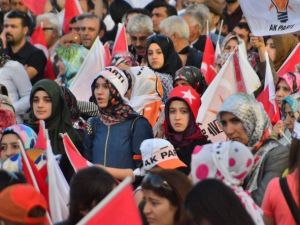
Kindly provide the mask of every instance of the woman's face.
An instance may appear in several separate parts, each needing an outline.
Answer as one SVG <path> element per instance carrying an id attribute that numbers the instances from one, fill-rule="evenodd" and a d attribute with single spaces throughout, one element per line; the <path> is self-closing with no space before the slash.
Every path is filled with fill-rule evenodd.
<path id="1" fill-rule="evenodd" d="M 146 217 L 147 221 L 149 225 L 173 225 L 175 221 L 174 222 L 174 218 L 176 211 L 176 207 L 172 205 L 168 199 L 160 196 L 156 194 L 151 190 L 143 190 L 145 205 L 143 211 Z"/>
<path id="2" fill-rule="evenodd" d="M 148 55 L 147 53 L 148 61 L 149 63 L 151 68 L 155 69 L 159 69 L 163 67 L 164 63 L 164 56 L 162 51 L 158 44 L 154 43 L 151 43 L 148 49 Z"/>
<path id="3" fill-rule="evenodd" d="M 190 115 L 189 107 L 188 106 L 184 101 L 178 100 L 173 100 L 170 105 L 169 108 L 169 116 L 170 124 L 174 131 L 178 132 L 182 132 L 185 131 L 188 126 Z"/>
<path id="4" fill-rule="evenodd" d="M 33 101 L 33 110 L 35 117 L 39 120 L 44 120 L 49 119 L 52 113 L 52 100 L 50 96 L 45 91 L 41 90 L 39 90 L 34 94 Z"/>
<path id="5" fill-rule="evenodd" d="M 284 79 L 280 79 L 280 80 L 276 87 L 276 99 L 278 106 L 282 107 L 281 106 L 281 105 L 283 98 L 291 94 L 291 92 L 290 88 L 288 84 Z"/>
<path id="6" fill-rule="evenodd" d="M 270 39 L 267 39 L 266 44 L 266 49 L 269 56 L 272 61 L 274 61 L 276 56 L 276 50 L 274 42 L 272 38 L 268 38 Z"/>
<path id="7" fill-rule="evenodd" d="M 284 123 L 286 127 L 287 128 L 292 132 L 294 128 L 294 124 L 295 120 L 299 117 L 299 113 L 297 112 L 294 113 L 291 108 L 288 104 L 284 104 L 284 110 L 286 117 L 285 115 Z"/>
<path id="8" fill-rule="evenodd" d="M 98 107 L 102 108 L 106 108 L 108 106 L 109 98 L 110 94 L 109 87 L 105 79 L 100 77 L 101 78 L 97 79 L 95 87 L 94 94 Z"/>
<path id="9" fill-rule="evenodd" d="M 1 142 L 0 155 L 1 160 L 5 160 L 9 158 L 14 155 L 18 154 L 21 150 L 18 140 L 19 140 L 18 136 L 15 134 L 11 134 L 5 134 L 2 138 Z"/>
<path id="10" fill-rule="evenodd" d="M 231 53 L 238 45 L 238 41 L 235 39 L 230 39 L 226 44 L 224 48 L 223 54 L 224 53 Z"/>

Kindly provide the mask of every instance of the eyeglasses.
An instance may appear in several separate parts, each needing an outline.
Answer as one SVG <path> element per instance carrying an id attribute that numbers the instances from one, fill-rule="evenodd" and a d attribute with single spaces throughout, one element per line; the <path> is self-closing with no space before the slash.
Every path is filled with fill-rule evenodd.
<path id="1" fill-rule="evenodd" d="M 54 30 L 54 28 L 52 27 L 43 27 L 42 30 L 45 31 L 50 30 Z"/>
<path id="2" fill-rule="evenodd" d="M 171 192 L 173 191 L 172 187 L 168 184 L 168 182 L 158 175 L 152 173 L 148 173 L 144 178 L 142 182 L 142 187 L 151 187 L 159 189 L 163 189 Z"/>

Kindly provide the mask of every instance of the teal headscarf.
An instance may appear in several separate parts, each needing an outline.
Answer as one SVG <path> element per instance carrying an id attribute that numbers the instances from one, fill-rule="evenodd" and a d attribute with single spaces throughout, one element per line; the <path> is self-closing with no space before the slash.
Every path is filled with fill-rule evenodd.
<path id="1" fill-rule="evenodd" d="M 285 106 L 285 104 L 287 104 L 289 105 L 291 109 L 294 114 L 294 116 L 296 112 L 300 113 L 300 93 L 296 93 L 285 97 L 282 102 L 281 113 L 282 111 L 282 118 L 284 118 L 286 117 L 284 108 Z M 299 115 L 298 116 L 299 118 Z"/>

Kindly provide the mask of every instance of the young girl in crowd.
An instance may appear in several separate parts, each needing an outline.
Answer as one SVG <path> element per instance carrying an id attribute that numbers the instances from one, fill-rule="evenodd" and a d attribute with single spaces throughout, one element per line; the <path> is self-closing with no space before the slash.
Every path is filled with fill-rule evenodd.
<path id="1" fill-rule="evenodd" d="M 106 67 L 94 81 L 91 86 L 92 92 L 91 100 L 97 104 L 99 108 L 100 116 L 90 118 L 88 121 L 87 134 L 84 140 L 85 155 L 87 159 L 96 164 L 100 164 L 103 166 L 117 178 L 122 179 L 129 175 L 132 175 L 132 170 L 138 167 L 141 159 L 139 147 L 143 140 L 153 137 L 152 129 L 147 119 L 139 115 L 127 104 L 128 100 L 125 96 L 129 86 L 129 82 L 128 78 L 122 71 L 115 67 Z"/>
<path id="2" fill-rule="evenodd" d="M 186 213 L 183 206 L 184 199 L 191 188 L 192 187 L 190 182 L 186 176 L 180 172 L 175 170 L 153 170 L 145 176 L 142 182 L 142 187 L 144 198 L 143 213 L 149 225 L 186 225 L 191 224 Z"/>
<path id="3" fill-rule="evenodd" d="M 180 58 L 176 52 L 173 43 L 171 39 L 163 35 L 152 35 L 147 39 L 146 50 L 146 57 L 147 65 L 156 72 L 159 76 L 162 82 L 164 90 L 164 95 L 163 100 L 165 102 L 170 91 L 172 90 L 173 80 L 175 73 L 182 65 Z"/>
<path id="4" fill-rule="evenodd" d="M 60 166 L 67 180 L 69 180 L 73 174 L 73 170 L 67 158 L 61 136 L 59 135 L 62 133 L 67 133 L 70 137 L 75 145 L 76 145 L 77 149 L 82 150 L 82 146 L 81 139 L 79 135 L 72 125 L 70 113 L 69 109 L 66 103 L 61 89 L 57 83 L 51 80 L 44 79 L 39 81 L 33 86 L 30 97 L 30 103 L 31 107 L 29 124 L 34 130 L 38 131 L 39 120 L 44 120 L 46 129 L 48 129 L 49 137 L 52 148 L 54 154 L 62 154 L 62 158 L 60 164 Z"/>
<path id="5" fill-rule="evenodd" d="M 36 133 L 29 127 L 25 125 L 21 124 L 17 124 L 11 126 L 4 129 L 3 132 L 0 142 L 0 146 L 1 146 L 0 150 L 1 168 L 2 168 L 9 171 L 13 171 L 17 172 L 21 170 L 21 164 L 19 154 L 21 151 L 21 147 L 19 143 L 19 139 L 22 143 L 24 149 L 27 150 L 33 148 L 36 141 L 37 137 Z M 18 163 L 12 163 L 14 162 L 20 162 Z"/>
<path id="6" fill-rule="evenodd" d="M 174 146 L 178 156 L 185 164 L 189 166 L 191 161 L 191 155 L 193 150 L 196 145 L 202 145 L 208 142 L 206 138 L 202 133 L 199 127 L 196 123 L 196 119 L 197 115 L 201 102 L 199 94 L 190 86 L 179 86 L 174 88 L 170 94 L 167 102 L 165 108 L 165 117 L 164 130 L 166 138 Z M 190 171 L 190 167 L 187 167 L 181 170 L 188 175 Z"/>
<path id="7" fill-rule="evenodd" d="M 240 199 L 242 203 L 256 225 L 265 225 L 262 216 L 262 211 L 254 202 L 250 196 L 241 186 L 246 176 L 252 169 L 254 158 L 249 148 L 239 142 L 233 141 L 228 141 L 226 142 L 218 142 L 201 146 L 196 146 L 192 155 L 191 170 L 191 176 L 194 183 L 210 178 L 218 179 L 222 181 L 231 188 Z"/>
<path id="8" fill-rule="evenodd" d="M 300 125 L 299 120 L 295 122 L 294 129 L 294 134 L 292 142 L 290 149 L 289 162 L 289 175 L 284 178 L 275 178 L 269 183 L 265 193 L 262 206 L 264 213 L 265 224 L 268 225 L 294 225 L 299 224 L 300 220 L 300 213 L 299 209 L 300 197 L 300 150 L 299 152 L 300 144 Z M 287 203 L 287 199 L 283 193 L 283 187 L 284 185 L 289 193 L 290 191 L 291 199 L 291 206 Z M 291 211 L 294 210 L 294 213 Z"/>

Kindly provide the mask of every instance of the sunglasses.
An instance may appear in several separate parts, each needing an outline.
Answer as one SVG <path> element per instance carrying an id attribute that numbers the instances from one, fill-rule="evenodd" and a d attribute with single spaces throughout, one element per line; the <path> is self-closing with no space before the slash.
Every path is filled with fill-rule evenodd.
<path id="1" fill-rule="evenodd" d="M 151 187 L 157 189 L 162 189 L 168 191 L 173 192 L 173 191 L 172 187 L 168 184 L 168 182 L 158 175 L 152 173 L 148 173 L 144 178 L 142 182 L 142 187 Z"/>

